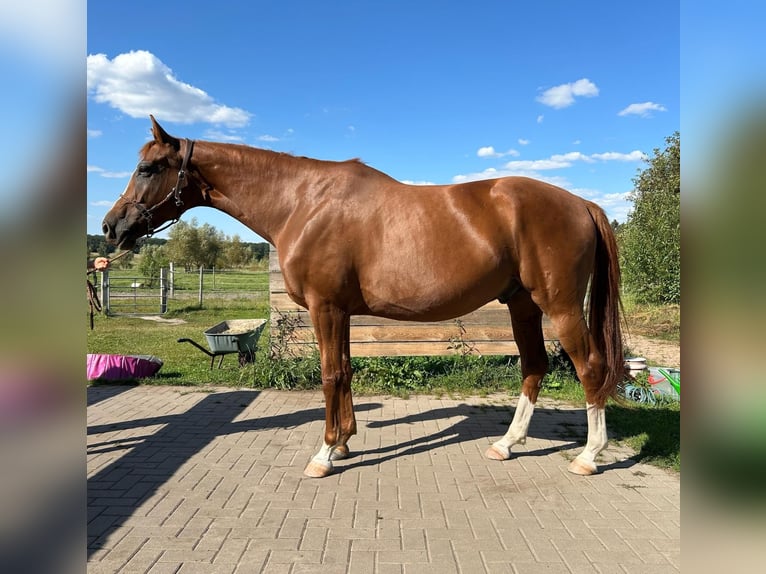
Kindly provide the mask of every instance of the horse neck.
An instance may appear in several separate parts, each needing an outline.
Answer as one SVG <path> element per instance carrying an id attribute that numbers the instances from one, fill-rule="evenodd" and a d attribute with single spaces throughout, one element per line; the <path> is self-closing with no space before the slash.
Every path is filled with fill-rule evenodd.
<path id="1" fill-rule="evenodd" d="M 209 204 L 235 218 L 274 245 L 285 223 L 300 204 L 299 190 L 308 188 L 307 183 L 312 177 L 310 166 L 311 160 L 242 145 L 200 142 L 195 147 L 195 161 L 207 183 L 211 186 Z"/>

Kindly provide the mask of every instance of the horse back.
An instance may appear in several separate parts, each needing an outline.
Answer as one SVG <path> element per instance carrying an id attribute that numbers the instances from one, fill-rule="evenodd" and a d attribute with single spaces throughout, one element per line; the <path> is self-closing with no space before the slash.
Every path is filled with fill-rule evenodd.
<path id="1" fill-rule="evenodd" d="M 533 179 L 513 177 L 445 186 L 409 186 L 391 179 L 366 176 L 362 181 L 347 177 L 345 184 L 332 187 L 317 201 L 311 217 L 302 222 L 295 241 L 280 253 L 287 285 L 292 287 L 297 301 L 305 305 L 307 289 L 321 298 L 335 298 L 351 312 L 417 320 L 432 320 L 459 316 L 501 296 L 515 281 L 531 290 L 548 267 L 589 249 L 587 229 L 593 229 L 584 201 L 560 188 Z M 354 171 L 364 166 L 350 166 Z"/>

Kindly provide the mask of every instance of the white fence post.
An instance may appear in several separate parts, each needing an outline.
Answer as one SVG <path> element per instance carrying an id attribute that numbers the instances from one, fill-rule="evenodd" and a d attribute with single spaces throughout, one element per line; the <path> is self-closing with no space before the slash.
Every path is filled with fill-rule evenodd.
<path id="1" fill-rule="evenodd" d="M 106 270 L 101 271 L 100 294 L 100 300 L 102 304 L 102 310 L 105 315 L 109 315 L 110 311 L 109 296 L 109 273 L 108 269 L 104 269 Z"/>
<path id="2" fill-rule="evenodd" d="M 166 269 L 164 268 L 160 268 L 160 313 L 163 314 L 167 311 L 167 292 Z"/>
<path id="3" fill-rule="evenodd" d="M 203 283 L 204 269 L 202 265 L 201 265 L 199 269 L 199 286 L 198 303 L 200 307 L 202 306 L 203 298 Z"/>
<path id="4" fill-rule="evenodd" d="M 174 262 L 169 262 L 169 286 L 170 298 L 175 298 L 174 289 L 174 281 L 175 277 Z"/>

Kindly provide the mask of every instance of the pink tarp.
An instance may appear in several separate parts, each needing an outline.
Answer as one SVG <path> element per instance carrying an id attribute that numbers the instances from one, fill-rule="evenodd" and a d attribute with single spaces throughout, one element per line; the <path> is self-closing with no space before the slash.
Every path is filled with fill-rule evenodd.
<path id="1" fill-rule="evenodd" d="M 145 355 L 87 354 L 87 380 L 128 380 L 154 376 L 163 365 L 163 361 L 157 357 Z"/>

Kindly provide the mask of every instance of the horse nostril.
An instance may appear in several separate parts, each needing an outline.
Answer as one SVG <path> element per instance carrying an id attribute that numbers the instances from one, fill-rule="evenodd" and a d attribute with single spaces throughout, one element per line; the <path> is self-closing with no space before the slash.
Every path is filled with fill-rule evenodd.
<path id="1" fill-rule="evenodd" d="M 102 226 L 102 230 L 105 236 L 108 236 L 110 231 L 110 229 L 109 225 L 105 222 L 103 222 Z"/>

